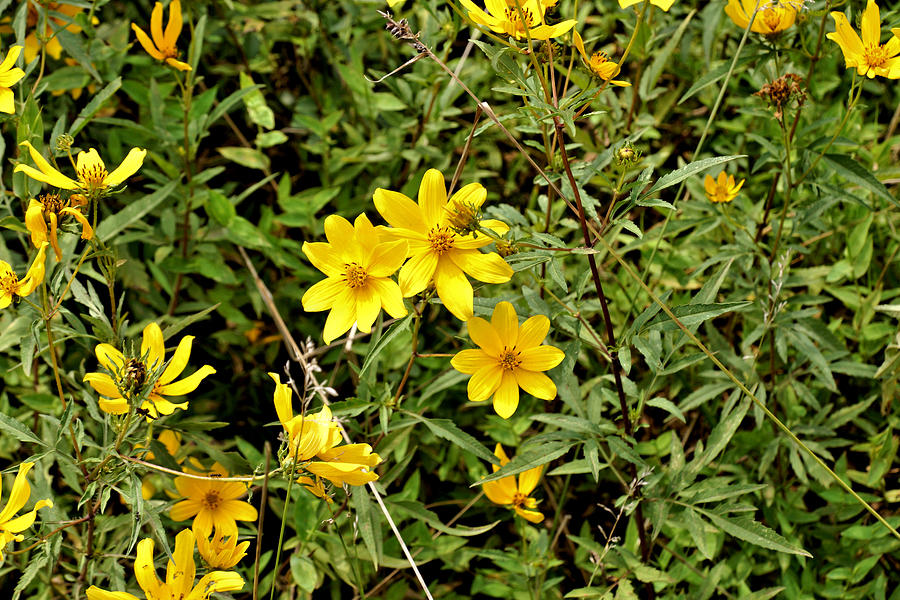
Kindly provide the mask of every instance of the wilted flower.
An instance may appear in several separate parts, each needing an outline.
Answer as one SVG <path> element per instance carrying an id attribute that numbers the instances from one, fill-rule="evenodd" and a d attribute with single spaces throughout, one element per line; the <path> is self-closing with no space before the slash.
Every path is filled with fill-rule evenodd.
<path id="1" fill-rule="evenodd" d="M 139 170 L 146 154 L 146 150 L 133 147 L 121 164 L 112 173 L 108 172 L 103 161 L 95 149 L 78 153 L 76 164 L 77 181 L 71 179 L 54 168 L 29 142 L 25 141 L 20 144 L 27 147 L 37 169 L 21 163 L 16 166 L 15 172 L 23 172 L 33 179 L 65 190 L 79 190 L 90 195 L 104 192 L 109 188 L 120 185 L 129 177 Z"/>
<path id="2" fill-rule="evenodd" d="M 189 376 L 178 381 L 174 381 L 187 366 L 194 336 L 186 336 L 182 338 L 168 364 L 154 381 L 153 377 L 165 364 L 165 347 L 161 328 L 154 322 L 145 327 L 139 356 L 126 357 L 122 352 L 111 345 L 104 343 L 97 345 L 95 351 L 98 361 L 109 373 L 88 373 L 83 379 L 105 398 L 100 398 L 99 407 L 110 414 L 126 414 L 129 409 L 129 400 L 140 398 L 148 386 L 150 390 L 140 408 L 150 413 L 148 418 L 171 414 L 178 408 L 183 409 L 187 407 L 188 402 L 174 403 L 163 397 L 185 395 L 195 390 L 205 377 L 216 372 L 212 366 L 205 365 Z"/>
<path id="3" fill-rule="evenodd" d="M 549 332 L 550 321 L 545 315 L 536 315 L 529 318 L 520 326 L 513 306 L 506 301 L 496 304 L 490 323 L 479 317 L 473 317 L 466 322 L 470 337 L 481 348 L 462 350 L 453 357 L 450 364 L 458 371 L 472 375 L 468 385 L 468 396 L 471 401 L 483 401 L 493 396 L 493 406 L 498 415 L 505 419 L 510 417 L 516 410 L 519 400 L 519 388 L 541 399 L 550 400 L 556 396 L 557 390 L 555 384 L 542 372 L 556 367 L 564 358 L 563 351 L 553 346 L 540 345 Z"/>
<path id="4" fill-rule="evenodd" d="M 872 78 L 879 76 L 894 79 L 900 78 L 900 27 L 892 30 L 893 36 L 884 44 L 880 44 L 881 34 L 881 24 L 879 7 L 873 0 L 869 0 L 862 16 L 861 26 L 862 40 L 849 23 L 845 14 L 837 11 L 830 13 L 834 20 L 836 31 L 825 36 L 838 44 L 844 56 L 846 68 L 856 68 L 858 74 Z"/>
<path id="5" fill-rule="evenodd" d="M 43 280 L 45 275 L 45 257 L 48 244 L 43 242 L 34 260 L 25 277 L 21 281 L 9 264 L 4 261 L 0 260 L 0 309 L 5 308 L 12 302 L 14 296 L 23 297 L 29 296 Z"/>
<path id="6" fill-rule="evenodd" d="M 733 175 L 728 175 L 723 171 L 718 174 L 716 179 L 707 174 L 704 181 L 705 192 L 710 201 L 714 203 L 727 203 L 732 201 L 737 195 L 746 180 L 742 179 L 739 183 L 735 184 L 735 179 Z"/>
<path id="7" fill-rule="evenodd" d="M 177 40 L 181 32 L 183 24 L 180 0 L 173 0 L 169 5 L 169 20 L 164 32 L 162 27 L 163 13 L 163 5 L 159 2 L 155 3 L 151 16 L 151 23 L 150 27 L 152 39 L 138 26 L 133 23 L 132 28 L 144 49 L 156 60 L 164 61 L 171 66 L 181 71 L 191 71 L 190 65 L 178 60 L 179 52 L 176 46 Z"/>
<path id="8" fill-rule="evenodd" d="M 22 541 L 24 537 L 21 532 L 31 527 L 36 518 L 36 512 L 41 508 L 54 506 L 51 500 L 39 500 L 32 510 L 15 517 L 15 514 L 23 508 L 30 498 L 31 488 L 26 476 L 35 463 L 25 462 L 20 464 L 6 505 L 0 513 L 0 562 L 3 562 L 3 550 L 10 541 Z"/>
<path id="9" fill-rule="evenodd" d="M 214 571 L 206 574 L 194 585 L 196 567 L 193 556 L 195 541 L 194 533 L 189 529 L 184 529 L 177 535 L 172 559 L 167 564 L 165 581 L 159 580 L 153 560 L 154 541 L 150 538 L 142 539 L 137 546 L 137 555 L 134 565 L 135 578 L 145 595 L 146 600 L 169 600 L 173 599 L 196 600 L 207 600 L 211 593 L 241 590 L 244 584 L 242 577 L 236 572 Z M 86 592 L 88 600 L 140 600 L 130 593 L 106 591 L 92 585 Z"/>
<path id="10" fill-rule="evenodd" d="M 512 476 L 504 477 L 494 481 L 485 482 L 482 487 L 489 500 L 496 504 L 512 508 L 516 514 L 533 523 L 539 523 L 545 518 L 541 512 L 535 510 L 538 501 L 529 496 L 539 482 L 543 468 L 543 464 L 523 472 L 518 477 Z M 494 453 L 500 460 L 500 466 L 492 465 L 493 472 L 498 471 L 500 467 L 504 466 L 510 461 L 499 442 Z"/>
<path id="11" fill-rule="evenodd" d="M 80 223 L 82 228 L 81 238 L 89 241 L 93 236 L 93 229 L 79 208 L 86 204 L 87 200 L 81 194 L 73 194 L 64 200 L 56 193 L 41 194 L 37 199 L 31 199 L 25 216 L 25 223 L 31 235 L 31 240 L 35 247 L 39 248 L 43 244 L 49 241 L 55 253 L 57 260 L 61 260 L 62 252 L 59 246 L 57 233 L 59 226 L 63 224 L 64 217 L 70 216 Z"/>

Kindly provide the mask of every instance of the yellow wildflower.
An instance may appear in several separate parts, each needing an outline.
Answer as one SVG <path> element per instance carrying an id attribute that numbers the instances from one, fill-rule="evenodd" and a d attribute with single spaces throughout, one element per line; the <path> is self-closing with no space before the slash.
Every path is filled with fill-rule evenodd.
<path id="1" fill-rule="evenodd" d="M 255 521 L 258 516 L 257 510 L 249 503 L 238 499 L 246 494 L 248 489 L 245 483 L 234 481 L 220 481 L 217 477 L 227 477 L 228 473 L 221 464 L 216 463 L 206 479 L 181 476 L 175 478 L 174 483 L 180 495 L 186 499 L 175 504 L 170 511 L 170 517 L 177 522 L 193 518 L 193 529 L 208 536 L 215 526 L 225 535 L 237 536 L 237 521 Z M 191 469 L 187 469 L 194 474 L 198 474 Z"/>
<path id="2" fill-rule="evenodd" d="M 615 86 L 626 87 L 632 85 L 628 82 L 619 80 L 612 80 L 612 77 L 618 75 L 619 71 L 617 62 L 610 59 L 608 55 L 603 52 L 595 52 L 589 58 L 586 52 L 582 38 L 578 32 L 574 31 L 574 41 L 575 45 L 588 68 L 593 74 Z"/>
<path id="3" fill-rule="evenodd" d="M 37 199 L 31 199 L 25 215 L 25 223 L 31 235 L 31 241 L 37 249 L 48 240 L 55 252 L 57 260 L 61 260 L 62 252 L 59 246 L 57 232 L 65 216 L 71 216 L 82 225 L 82 239 L 88 240 L 93 237 L 93 230 L 90 224 L 82 213 L 80 207 L 85 205 L 88 201 L 80 194 L 73 194 L 64 200 L 57 193 L 49 193 L 40 195 Z"/>
<path id="4" fill-rule="evenodd" d="M 38 285 L 44 280 L 45 272 L 45 259 L 47 243 L 43 242 L 34 260 L 25 277 L 21 281 L 9 264 L 4 261 L 0 260 L 0 309 L 6 308 L 12 301 L 14 296 L 25 297 L 31 294 Z"/>
<path id="5" fill-rule="evenodd" d="M 484 401 L 493 396 L 493 406 L 498 415 L 505 419 L 510 417 L 516 410 L 519 399 L 519 388 L 541 399 L 550 400 L 556 396 L 557 390 L 551 379 L 542 373 L 557 366 L 564 359 L 564 352 L 554 346 L 540 345 L 549 332 L 550 321 L 546 316 L 536 315 L 529 318 L 519 327 L 517 313 L 509 302 L 500 302 L 495 307 L 490 323 L 479 317 L 470 318 L 466 323 L 471 339 L 481 348 L 463 350 L 455 355 L 450 364 L 460 372 L 473 375 L 468 384 L 468 396 L 471 401 Z"/>
<path id="6" fill-rule="evenodd" d="M 0 112 L 12 114 L 15 112 L 15 97 L 13 92 L 10 88 L 24 77 L 24 71 L 20 68 L 14 66 L 22 50 L 22 46 L 12 46 L 3 60 L 0 64 Z"/>
<path id="7" fill-rule="evenodd" d="M 535 510 L 538 501 L 529 496 L 539 482 L 543 469 L 543 465 L 528 470 L 516 476 L 504 477 L 494 481 L 485 482 L 482 487 L 489 500 L 496 504 L 512 508 L 516 514 L 533 523 L 539 523 L 545 518 L 541 512 Z M 500 466 L 492 465 L 493 473 L 510 461 L 499 442 L 494 453 L 500 460 Z"/>
<path id="8" fill-rule="evenodd" d="M 448 199 L 443 175 L 437 169 L 430 169 L 425 174 L 418 189 L 418 205 L 402 193 L 379 188 L 374 192 L 374 202 L 379 213 L 392 227 L 384 229 L 385 236 L 408 241 L 410 258 L 399 272 L 399 284 L 404 296 L 409 297 L 424 291 L 432 281 L 439 297 L 448 310 L 459 319 L 466 320 L 473 315 L 473 289 L 465 274 L 485 283 L 504 283 L 512 277 L 513 270 L 496 252 L 482 253 L 479 249 L 492 243 L 492 238 L 484 234 L 461 235 L 451 227 L 450 218 L 462 206 L 472 210 L 480 210 L 487 193 L 482 185 L 475 183 L 464 186 Z M 502 235 L 508 231 L 508 227 L 498 220 L 482 220 L 479 225 Z"/>
<path id="9" fill-rule="evenodd" d="M 147 151 L 139 148 L 132 148 L 121 164 L 110 174 L 96 150 L 92 148 L 86 152 L 82 151 L 77 154 L 76 167 L 77 181 L 71 179 L 54 168 L 28 141 L 20 143 L 28 148 L 31 157 L 38 169 L 21 163 L 16 166 L 15 172 L 23 172 L 33 179 L 65 190 L 79 190 L 90 195 L 104 192 L 108 188 L 118 186 L 140 169 Z"/>
<path id="10" fill-rule="evenodd" d="M 329 408 L 325 406 L 317 413 L 309 415 L 294 415 L 292 407 L 292 391 L 289 385 L 281 383 L 279 374 L 268 373 L 276 384 L 274 399 L 275 408 L 288 439 L 288 454 L 285 458 L 285 462 L 293 461 L 302 462 L 305 470 L 319 477 L 327 479 L 336 485 L 362 485 L 379 477 L 373 470 L 381 461 L 380 455 L 373 453 L 370 444 L 361 443 L 338 446 L 342 439 L 338 423 L 334 419 Z M 324 491 L 319 480 L 314 483 L 310 478 L 301 478 L 300 482 L 316 495 L 323 497 Z M 321 460 L 312 461 L 313 457 Z"/>
<path id="11" fill-rule="evenodd" d="M 570 30 L 576 24 L 576 20 L 567 20 L 555 25 L 547 25 L 544 20 L 546 8 L 556 3 L 536 0 L 485 0 L 487 12 L 469 0 L 460 0 L 461 4 L 468 10 L 468 16 L 474 23 L 488 27 L 495 32 L 511 36 L 518 40 L 528 37 L 535 40 L 546 40 L 560 36 Z"/>
<path id="12" fill-rule="evenodd" d="M 743 178 L 739 183 L 735 184 L 735 179 L 733 175 L 726 175 L 723 171 L 718 174 L 716 179 L 707 174 L 704 181 L 705 192 L 709 200 L 714 203 L 727 203 L 732 201 L 738 194 L 745 181 Z"/>
<path id="13" fill-rule="evenodd" d="M 797 9 L 794 2 L 785 0 L 729 0 L 724 11 L 737 26 L 746 29 L 752 15 L 757 11 L 751 27 L 751 31 L 768 36 L 777 34 L 792 26 L 796 21 Z"/>
<path id="14" fill-rule="evenodd" d="M 110 344 L 103 343 L 96 346 L 95 353 L 100 364 L 109 373 L 89 373 L 83 378 L 103 397 L 99 402 L 100 408 L 109 414 L 123 414 L 129 411 L 129 401 L 142 397 L 145 389 L 149 387 L 149 392 L 139 408 L 149 413 L 148 418 L 172 414 L 176 408 L 186 409 L 188 402 L 173 403 L 163 396 L 181 396 L 194 391 L 205 377 L 216 372 L 212 366 L 205 365 L 189 376 L 174 382 L 186 367 L 191 351 L 193 336 L 186 336 L 181 339 L 169 363 L 158 377 L 154 378 L 165 363 L 165 348 L 161 328 L 154 322 L 144 327 L 140 355 L 136 357 L 128 357 Z"/>
<path id="15" fill-rule="evenodd" d="M 844 56 L 846 68 L 856 68 L 858 74 L 873 78 L 879 76 L 894 79 L 900 78 L 900 28 L 892 29 L 893 36 L 884 44 L 880 44 L 881 34 L 881 23 L 879 7 L 873 0 L 869 0 L 862 16 L 861 26 L 862 40 L 849 23 L 845 14 L 837 11 L 830 13 L 834 20 L 836 31 L 825 36 L 838 44 Z"/>
<path id="16" fill-rule="evenodd" d="M 147 537 L 137 544 L 137 555 L 134 565 L 135 577 L 147 600 L 170 600 L 175 598 L 186 600 L 208 600 L 211 593 L 241 590 L 245 582 L 237 572 L 215 571 L 206 574 L 194 585 L 196 570 L 193 556 L 195 541 L 194 533 L 189 529 L 185 529 L 176 536 L 175 546 L 172 558 L 167 564 L 165 582 L 158 578 L 153 560 L 154 541 Z M 86 592 L 88 600 L 140 600 L 130 593 L 106 591 L 92 585 Z"/>
<path id="17" fill-rule="evenodd" d="M 667 12 L 674 3 L 674 0 L 650 0 L 650 4 L 658 7 L 662 10 Z M 620 8 L 626 8 L 631 6 L 637 4 L 644 2 L 644 0 L 619 0 Z"/>
<path id="18" fill-rule="evenodd" d="M 356 322 L 360 331 L 368 333 L 382 308 L 394 318 L 407 315 L 399 286 L 389 277 L 401 266 L 406 256 L 407 244 L 403 241 L 382 242 L 377 231 L 365 215 L 361 213 L 352 225 L 342 217 L 333 214 L 325 219 L 324 228 L 328 242 L 303 243 L 302 250 L 312 264 L 326 275 L 326 279 L 315 284 L 301 298 L 304 311 L 311 312 L 330 310 L 323 332 L 323 339 L 327 344 L 344 333 Z"/>
<path id="19" fill-rule="evenodd" d="M 162 27 L 163 15 L 163 6 L 160 2 L 156 2 L 151 14 L 151 22 L 150 27 L 152 39 L 137 25 L 132 22 L 132 28 L 144 49 L 156 60 L 164 61 L 171 66 L 181 71 L 191 71 L 190 65 L 177 59 L 179 55 L 176 43 L 182 29 L 183 24 L 180 0 L 173 0 L 169 5 L 169 20 L 164 32 Z"/>
<path id="20" fill-rule="evenodd" d="M 321 477 L 316 476 L 315 479 L 306 476 L 302 476 L 298 478 L 297 482 L 314 495 L 325 500 L 329 503 L 333 503 L 333 499 L 327 492 L 324 486 L 324 482 Z"/>
<path id="21" fill-rule="evenodd" d="M 194 533 L 199 554 L 210 568 L 221 569 L 228 569 L 233 567 L 245 557 L 250 544 L 249 540 L 238 544 L 236 535 L 229 535 L 220 531 L 219 527 L 214 527 L 211 539 L 209 533 L 194 529 Z"/>
<path id="22" fill-rule="evenodd" d="M 27 478 L 27 473 L 35 464 L 30 462 L 25 462 L 20 464 L 6 505 L 0 513 L 0 562 L 3 562 L 3 550 L 10 541 L 22 541 L 24 537 L 21 532 L 31 527 L 36 518 L 36 512 L 41 508 L 54 506 L 51 500 L 39 500 L 31 511 L 26 512 L 14 518 L 15 514 L 24 507 L 30 498 L 31 488 Z M 0 479 L 0 495 L 2 495 L 2 479 Z"/>

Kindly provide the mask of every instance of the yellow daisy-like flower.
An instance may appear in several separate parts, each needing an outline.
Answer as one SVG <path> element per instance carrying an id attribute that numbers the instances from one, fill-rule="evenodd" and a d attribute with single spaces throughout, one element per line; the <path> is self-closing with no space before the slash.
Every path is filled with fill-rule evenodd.
<path id="1" fill-rule="evenodd" d="M 15 514 L 23 508 L 30 498 L 31 488 L 26 476 L 35 463 L 25 462 L 20 464 L 6 505 L 0 513 L 0 562 L 3 562 L 3 550 L 10 541 L 23 541 L 24 537 L 21 532 L 31 527 L 36 518 L 36 512 L 42 508 L 54 506 L 51 500 L 39 500 L 31 511 L 26 512 L 14 518 Z M 0 498 L 2 498 L 2 478 L 0 478 Z"/>
<path id="2" fill-rule="evenodd" d="M 345 219 L 337 215 L 328 216 L 323 224 L 328 242 L 303 243 L 302 250 L 312 264 L 328 278 L 315 284 L 301 298 L 304 311 L 311 312 L 330 310 L 323 332 L 324 342 L 329 343 L 350 329 L 355 321 L 361 332 L 369 333 L 382 308 L 394 318 L 407 315 L 399 286 L 389 277 L 403 264 L 407 251 L 407 243 L 402 241 L 382 242 L 378 232 L 365 215 L 361 213 L 352 225 Z"/>
<path id="3" fill-rule="evenodd" d="M 189 376 L 178 381 L 174 381 L 187 366 L 194 336 L 186 336 L 181 339 L 169 363 L 154 381 L 153 377 L 165 363 L 165 345 L 160 327 L 154 322 L 145 326 L 139 357 L 127 357 L 112 345 L 104 343 L 96 346 L 95 353 L 100 364 L 109 373 L 89 373 L 83 379 L 104 397 L 99 400 L 100 408 L 110 414 L 126 414 L 129 409 L 129 401 L 143 397 L 144 392 L 149 391 L 140 408 L 148 412 L 148 419 L 171 414 L 177 409 L 186 409 L 188 402 L 174 403 L 163 396 L 180 396 L 193 392 L 207 376 L 216 372 L 212 366 L 205 365 Z"/>
<path id="4" fill-rule="evenodd" d="M 137 544 L 137 555 L 134 565 L 135 578 L 143 591 L 145 600 L 207 600 L 213 592 L 239 591 L 244 585 L 244 579 L 236 572 L 214 571 L 206 574 L 195 584 L 196 567 L 193 556 L 195 541 L 194 533 L 189 529 L 185 529 L 176 536 L 175 547 L 172 556 L 174 560 L 167 563 L 166 580 L 162 581 L 158 578 L 153 560 L 154 541 L 147 537 Z M 113 592 L 103 590 L 92 585 L 86 592 L 88 600 L 141 600 L 129 593 L 117 591 Z"/>
<path id="5" fill-rule="evenodd" d="M 724 11 L 737 26 L 746 29 L 752 15 L 756 12 L 756 16 L 751 27 L 751 31 L 768 36 L 777 34 L 792 26 L 796 22 L 797 8 L 793 2 L 781 0 L 729 0 Z"/>
<path id="6" fill-rule="evenodd" d="M 181 32 L 183 25 L 181 6 L 180 0 L 173 0 L 169 5 L 169 21 L 164 31 L 162 26 L 163 18 L 163 6 L 160 2 L 156 2 L 151 14 L 151 22 L 150 27 L 152 39 L 137 25 L 133 23 L 132 28 L 142 46 L 154 59 L 165 62 L 171 66 L 181 71 L 191 71 L 190 65 L 178 60 L 179 52 L 176 46 L 177 40 Z"/>
<path id="7" fill-rule="evenodd" d="M 185 499 L 175 504 L 170 511 L 170 518 L 176 521 L 182 521 L 193 518 L 193 529 L 209 536 L 215 526 L 224 535 L 237 537 L 237 521 L 255 521 L 258 517 L 257 510 L 249 503 L 238 499 L 246 494 L 248 490 L 246 483 L 234 481 L 219 481 L 216 477 L 228 477 L 228 472 L 217 462 L 208 475 L 209 479 L 198 479 L 190 477 L 176 477 L 174 481 L 177 491 Z M 192 469 L 187 470 L 197 475 Z"/>
<path id="8" fill-rule="evenodd" d="M 667 12 L 674 3 L 675 0 L 649 0 L 651 5 L 658 7 L 662 10 Z M 620 8 L 626 8 L 643 2 L 646 0 L 619 0 Z"/>
<path id="9" fill-rule="evenodd" d="M 333 503 L 333 499 L 327 492 L 324 486 L 324 482 L 321 477 L 316 476 L 315 479 L 310 477 L 302 476 L 298 478 L 297 482 L 314 495 L 325 500 L 329 503 Z"/>
<path id="10" fill-rule="evenodd" d="M 834 20 L 836 31 L 825 36 L 838 44 L 844 56 L 846 68 L 856 68 L 858 74 L 872 78 L 879 76 L 894 79 L 900 78 L 900 27 L 892 30 L 893 36 L 884 44 L 880 44 L 881 34 L 881 24 L 879 7 L 873 0 L 869 0 L 862 15 L 861 26 L 862 40 L 856 33 L 844 13 L 834 11 L 830 13 Z"/>
<path id="11" fill-rule="evenodd" d="M 324 490 L 318 478 L 324 478 L 339 486 L 348 485 L 363 485 L 378 478 L 378 474 L 373 470 L 381 461 L 380 456 L 373 452 L 370 445 L 364 443 L 339 445 L 342 439 L 338 423 L 334 420 L 330 410 L 326 405 L 317 413 L 309 415 L 294 415 L 292 407 L 292 391 L 289 385 L 281 383 L 279 374 L 268 373 L 276 384 L 274 399 L 275 408 L 288 439 L 288 452 L 284 462 L 297 460 L 306 471 L 318 477 L 314 483 L 310 477 L 301 477 L 299 482 L 316 495 L 324 498 Z M 318 457 L 318 461 L 311 460 Z"/>
<path id="12" fill-rule="evenodd" d="M 479 249 L 492 243 L 492 238 L 482 233 L 462 235 L 453 229 L 451 219 L 463 206 L 469 211 L 479 211 L 488 193 L 482 185 L 475 183 L 464 186 L 448 199 L 443 175 L 437 169 L 430 169 L 425 174 L 420 184 L 417 204 L 402 193 L 379 188 L 374 192 L 374 202 L 379 213 L 392 226 L 383 230 L 385 235 L 409 242 L 409 259 L 399 272 L 399 284 L 404 296 L 409 297 L 424 291 L 433 280 L 437 295 L 454 316 L 465 321 L 473 315 L 473 289 L 465 275 L 486 283 L 504 283 L 512 277 L 513 269 L 496 253 L 482 253 Z M 498 220 L 481 220 L 478 225 L 502 235 L 508 231 L 508 226 Z"/>
<path id="13" fill-rule="evenodd" d="M 722 170 L 715 179 L 707 173 L 704 182 L 704 186 L 706 194 L 709 200 L 714 203 L 727 203 L 732 201 L 738 194 L 745 181 L 744 178 L 736 185 L 734 175 L 728 175 Z"/>
<path id="14" fill-rule="evenodd" d="M 215 526 L 210 539 L 209 533 L 200 531 L 196 529 L 193 531 L 196 541 L 198 551 L 203 560 L 210 568 L 219 569 L 231 569 L 246 556 L 250 541 L 242 542 L 238 544 L 236 535 L 228 535 Z"/>
<path id="15" fill-rule="evenodd" d="M 549 25 L 545 23 L 544 18 L 546 8 L 556 3 L 537 0 L 520 0 L 517 7 L 517 0 L 485 0 L 487 12 L 469 0 L 460 0 L 461 4 L 468 10 L 468 16 L 474 23 L 488 27 L 495 32 L 511 36 L 518 40 L 528 37 L 535 40 L 546 40 L 560 36 L 574 27 L 576 20 L 567 20 L 555 25 Z"/>
<path id="16" fill-rule="evenodd" d="M 109 188 L 118 186 L 140 169 L 147 151 L 139 148 L 132 148 L 121 164 L 111 173 L 107 171 L 105 164 L 95 149 L 79 152 L 76 161 L 76 173 L 79 181 L 72 180 L 53 167 L 28 141 L 20 143 L 28 148 L 31 157 L 38 169 L 21 163 L 16 166 L 15 172 L 23 172 L 32 179 L 66 190 L 79 190 L 92 196 L 104 192 Z"/>
<path id="17" fill-rule="evenodd" d="M 619 70 L 617 62 L 610 59 L 608 55 L 603 52 L 596 52 L 589 56 L 586 52 L 582 38 L 578 32 L 573 32 L 575 45 L 588 68 L 593 74 L 615 86 L 626 87 L 632 85 L 628 82 L 619 80 L 614 80 L 611 78 L 619 74 Z"/>
<path id="18" fill-rule="evenodd" d="M 25 215 L 25 223 L 31 235 L 31 241 L 36 248 L 49 241 L 54 251 L 58 262 L 62 257 L 62 252 L 59 246 L 57 233 L 59 226 L 63 224 L 65 216 L 72 216 L 82 227 L 81 238 L 87 240 L 93 238 L 93 230 L 90 224 L 81 211 L 81 207 L 88 203 L 82 194 L 73 194 L 66 199 L 62 199 L 59 194 L 49 193 L 40 195 L 37 199 L 31 199 Z"/>
<path id="19" fill-rule="evenodd" d="M 539 523 L 545 518 L 541 512 L 535 510 L 538 501 L 529 496 L 539 482 L 543 469 L 543 465 L 525 471 L 517 476 L 511 476 L 487 482 L 482 485 L 485 494 L 493 503 L 512 508 L 518 515 L 532 523 Z M 506 465 L 510 460 L 505 453 L 500 443 L 497 443 L 494 454 L 500 459 L 500 465 L 492 465 L 493 472 Z"/>
<path id="20" fill-rule="evenodd" d="M 6 308 L 12 301 L 14 296 L 25 297 L 31 294 L 44 279 L 46 250 L 48 245 L 45 241 L 41 246 L 31 266 L 22 280 L 20 280 L 9 264 L 4 261 L 0 260 L 0 309 Z"/>
<path id="21" fill-rule="evenodd" d="M 24 71 L 20 68 L 14 66 L 22 50 L 22 46 L 12 46 L 3 60 L 0 64 L 0 112 L 11 114 L 15 113 L 15 99 L 13 91 L 10 88 L 24 77 Z"/>
<path id="22" fill-rule="evenodd" d="M 556 367 L 564 358 L 564 352 L 555 346 L 541 345 L 549 330 L 550 322 L 546 316 L 536 315 L 529 318 L 520 326 L 513 305 L 505 301 L 497 304 L 493 312 L 491 322 L 479 317 L 470 318 L 466 323 L 471 339 L 481 348 L 463 350 L 455 355 L 450 364 L 460 372 L 473 375 L 468 384 L 468 396 L 471 401 L 484 401 L 493 396 L 493 406 L 498 415 L 505 419 L 510 417 L 516 410 L 519 399 L 519 388 L 541 399 L 550 400 L 556 396 L 557 390 L 555 384 L 542 372 Z"/>

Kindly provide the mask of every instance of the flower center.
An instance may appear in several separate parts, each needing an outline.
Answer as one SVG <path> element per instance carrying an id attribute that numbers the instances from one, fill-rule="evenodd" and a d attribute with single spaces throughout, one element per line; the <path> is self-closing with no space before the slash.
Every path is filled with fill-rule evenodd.
<path id="1" fill-rule="evenodd" d="M 58 214 L 65 206 L 59 194 L 52 193 L 48 193 L 40 196 L 38 199 L 44 209 L 46 215 L 53 213 Z"/>
<path id="2" fill-rule="evenodd" d="M 146 380 L 146 365 L 140 359 L 132 358 L 126 362 L 124 370 L 125 387 L 136 390 L 140 390 L 143 386 Z"/>
<path id="3" fill-rule="evenodd" d="M 211 511 L 215 511 L 218 507 L 222 501 L 218 491 L 213 490 L 206 493 L 201 501 L 202 505 L 207 509 Z"/>
<path id="4" fill-rule="evenodd" d="M 433 250 L 440 255 L 442 255 L 454 247 L 454 233 L 447 229 L 438 226 L 431 229 L 428 234 L 428 240 Z"/>
<path id="5" fill-rule="evenodd" d="M 603 52 L 596 52 L 591 57 L 589 67 L 593 73 L 605 80 L 611 79 L 615 75 L 616 63 L 610 60 L 607 54 Z"/>
<path id="6" fill-rule="evenodd" d="M 347 284 L 350 288 L 358 288 L 363 286 L 366 284 L 368 277 L 367 271 L 362 267 L 356 263 L 351 263 L 346 265 L 346 269 L 344 277 Z"/>
<path id="7" fill-rule="evenodd" d="M 0 275 L 0 289 L 3 293 L 12 295 L 18 283 L 18 278 L 15 272 L 11 270 L 4 274 Z"/>
<path id="8" fill-rule="evenodd" d="M 528 497 L 528 496 L 521 493 L 517 491 L 513 497 L 512 503 L 514 507 L 524 506 Z"/>
<path id="9" fill-rule="evenodd" d="M 78 172 L 79 179 L 88 187 L 93 188 L 104 187 L 104 182 L 108 175 L 107 169 L 101 164 L 97 163 L 83 166 Z"/>
<path id="10" fill-rule="evenodd" d="M 504 347 L 504 348 L 499 357 L 499 364 L 502 369 L 506 371 L 512 371 L 520 365 L 522 361 L 520 357 L 520 353 L 513 348 L 511 349 Z"/>
<path id="11" fill-rule="evenodd" d="M 864 47 L 864 57 L 866 64 L 870 67 L 881 67 L 889 58 L 886 45 L 871 44 Z"/>
<path id="12" fill-rule="evenodd" d="M 772 32 L 778 31 L 781 20 L 781 15 L 776 9 L 772 8 L 764 9 L 761 15 L 764 26 Z"/>
<path id="13" fill-rule="evenodd" d="M 524 18 L 524 27 L 520 16 L 519 9 L 515 6 L 508 6 L 505 10 L 505 17 L 516 29 L 518 31 L 524 32 L 524 30 L 532 28 L 534 21 L 534 17 L 530 9 L 524 8 L 521 9 L 521 14 Z"/>

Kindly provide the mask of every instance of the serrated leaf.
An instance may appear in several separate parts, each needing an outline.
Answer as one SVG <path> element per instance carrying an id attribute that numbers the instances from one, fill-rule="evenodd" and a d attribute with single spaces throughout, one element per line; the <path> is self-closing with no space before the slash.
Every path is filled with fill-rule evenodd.
<path id="1" fill-rule="evenodd" d="M 811 554 L 803 549 L 792 544 L 778 533 L 749 517 L 730 518 L 709 510 L 693 507 L 693 509 L 709 519 L 712 523 L 731 535 L 746 542 L 762 547 L 780 552 L 804 556 L 812 558 Z"/>
<path id="2" fill-rule="evenodd" d="M 401 411 L 406 415 L 415 420 L 424 423 L 433 434 L 442 439 L 444 439 L 453 443 L 462 449 L 475 455 L 479 458 L 493 464 L 499 464 L 499 459 L 490 452 L 475 438 L 459 428 L 454 422 L 448 419 L 429 419 L 415 413 L 407 411 Z"/>
<path id="3" fill-rule="evenodd" d="M 663 189 L 673 186 L 690 177 L 714 166 L 742 158 L 746 158 L 746 155 L 730 155 L 732 156 L 713 157 L 692 162 L 676 170 L 669 173 L 661 178 L 645 193 L 640 197 L 645 198 Z"/>

